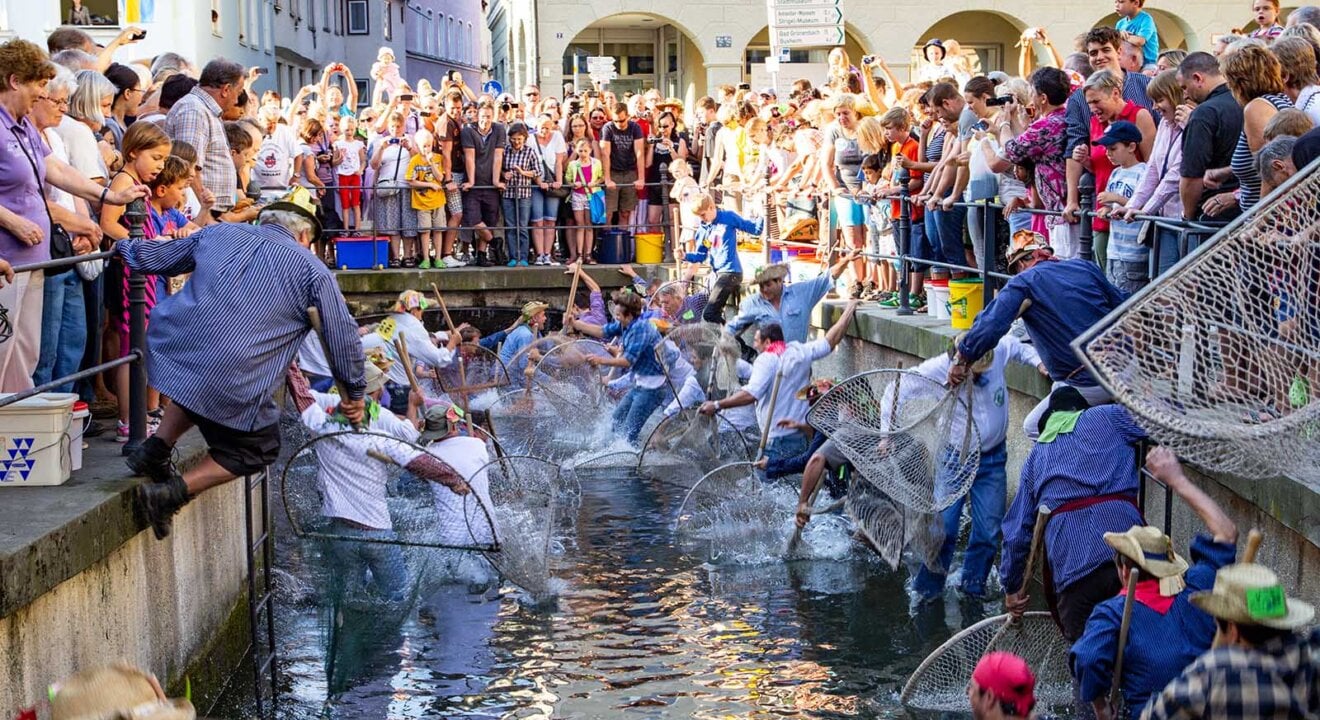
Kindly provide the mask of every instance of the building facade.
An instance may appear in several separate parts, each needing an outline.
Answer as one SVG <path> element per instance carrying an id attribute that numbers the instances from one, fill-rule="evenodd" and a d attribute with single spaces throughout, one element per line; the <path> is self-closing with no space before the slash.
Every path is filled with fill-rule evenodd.
<path id="1" fill-rule="evenodd" d="M 543 86 L 586 82 L 586 56 L 614 55 L 619 76 L 612 84 L 617 91 L 657 86 L 665 96 L 677 96 L 689 104 L 717 84 L 747 82 L 763 85 L 768 79 L 763 61 L 770 51 L 765 0 L 731 0 L 719 3 L 691 0 L 656 3 L 646 0 L 537 0 L 530 66 L 523 75 L 537 77 Z M 1071 52 L 1075 38 L 1097 24 L 1113 22 L 1112 2 L 1092 0 L 896 0 L 879 2 L 835 0 L 843 14 L 846 33 L 844 44 L 855 66 L 864 53 L 884 56 L 901 79 L 906 77 L 915 63 L 921 45 L 930 38 L 955 39 L 975 57 L 983 71 L 1002 69 L 1016 73 L 1019 35 L 1028 27 L 1045 27 L 1061 53 Z M 1149 0 L 1145 5 L 1157 22 L 1163 48 L 1206 49 L 1214 36 L 1251 23 L 1250 3 L 1245 0 Z M 808 77 L 821 82 L 829 46 L 796 49 L 781 55 L 780 78 Z M 497 69 L 504 61 L 497 50 L 492 61 Z M 517 45 L 511 43 L 510 58 L 517 55 Z M 512 29 L 516 14 L 505 21 Z"/>
<path id="2" fill-rule="evenodd" d="M 94 24 L 84 27 L 99 43 L 108 43 L 128 24 L 145 28 L 148 37 L 119 51 L 117 59 L 124 63 L 152 57 L 167 51 L 176 52 L 200 65 L 213 58 L 224 57 L 249 66 L 267 67 L 268 73 L 255 83 L 255 91 L 276 90 L 286 97 L 294 96 L 301 87 L 319 82 L 325 65 L 341 61 L 353 70 L 362 105 L 371 98 L 370 70 L 382 46 L 392 49 L 403 76 L 412 84 L 425 77 L 438 86 L 443 73 L 458 69 L 469 85 L 480 86 L 489 55 L 481 0 L 194 0 L 186 3 L 161 0 L 84 0 Z M 68 18 L 72 0 L 49 0 L 33 10 L 31 0 L 0 0 L 0 41 L 19 36 L 43 45 L 46 36 Z"/>
<path id="3" fill-rule="evenodd" d="M 528 83 L 539 83 L 536 67 L 536 31 L 538 2 L 534 0 L 493 0 L 488 7 L 486 20 L 489 31 L 491 47 L 491 79 L 498 81 L 505 90 L 516 94 Z"/>

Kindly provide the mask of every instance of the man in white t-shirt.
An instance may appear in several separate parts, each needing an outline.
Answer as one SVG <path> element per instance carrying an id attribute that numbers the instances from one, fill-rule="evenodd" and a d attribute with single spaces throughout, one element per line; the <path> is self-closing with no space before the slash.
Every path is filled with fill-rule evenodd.
<path id="1" fill-rule="evenodd" d="M 476 503 L 473 497 L 462 497 L 437 486 L 432 488 L 439 524 L 439 542 L 460 547 L 478 547 L 491 545 L 495 539 L 487 513 L 493 521 L 493 508 L 490 497 L 488 477 L 485 469 L 490 460 L 485 442 L 479 438 L 461 434 L 463 417 L 461 409 L 449 404 L 442 404 L 429 407 L 425 414 L 425 428 L 418 441 L 464 478 L 481 504 Z"/>
<path id="2" fill-rule="evenodd" d="M 293 171 L 293 162 L 298 155 L 300 143 L 292 129 L 287 125 L 279 122 L 279 112 L 277 108 L 263 106 L 259 116 L 264 132 L 264 136 L 257 153 L 254 168 L 254 176 L 263 191 L 263 196 L 268 193 L 275 195 L 287 192 Z"/>
<path id="3" fill-rule="evenodd" d="M 743 389 L 725 399 L 703 403 L 701 413 L 710 415 L 721 410 L 756 403 L 758 420 L 764 434 L 769 427 L 769 441 L 763 455 L 772 461 L 805 453 L 809 441 L 797 427 L 805 424 L 809 404 L 795 395 L 796 391 L 810 383 L 813 362 L 828 355 L 840 342 L 859 302 L 851 299 L 843 312 L 822 338 L 814 341 L 785 343 L 782 328 L 777 324 L 766 324 L 757 329 L 753 345 L 759 354 L 753 364 L 751 377 Z"/>

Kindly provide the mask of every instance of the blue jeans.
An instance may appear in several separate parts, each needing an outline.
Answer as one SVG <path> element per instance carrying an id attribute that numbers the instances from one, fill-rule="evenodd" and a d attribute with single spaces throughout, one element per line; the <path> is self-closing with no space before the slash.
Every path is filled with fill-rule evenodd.
<path id="1" fill-rule="evenodd" d="M 34 385 L 41 385 L 78 371 L 83 358 L 87 338 L 86 311 L 83 290 L 83 282 L 77 271 L 71 269 L 59 275 L 45 277 L 40 348 L 38 362 L 33 374 Z M 72 392 L 74 384 L 70 382 L 57 387 L 55 392 L 65 393 Z"/>
<path id="2" fill-rule="evenodd" d="M 809 445 L 807 438 L 803 433 L 795 431 L 791 434 L 775 438 L 771 438 L 767 444 L 765 455 L 769 463 L 773 463 L 795 457 L 806 453 Z M 763 471 L 757 471 L 763 481 L 769 480 Z"/>
<path id="3" fill-rule="evenodd" d="M 504 197 L 502 201 L 505 228 L 504 235 L 510 261 L 527 261 L 529 252 L 529 221 L 532 203 L 530 198 L 520 199 Z"/>
<path id="4" fill-rule="evenodd" d="M 101 357 L 101 322 L 105 312 L 103 290 L 105 275 L 103 271 L 95 280 L 82 282 L 85 325 L 84 336 L 86 341 L 80 369 L 85 369 L 100 363 Z M 90 403 L 95 400 L 95 382 L 92 377 L 78 382 L 76 386 L 82 400 Z"/>
<path id="5" fill-rule="evenodd" d="M 939 246 L 944 262 L 957 265 L 966 265 L 966 259 L 963 240 L 963 232 L 967 211 L 961 208 L 955 208 L 948 211 L 938 210 L 934 212 L 939 234 Z"/>
<path id="6" fill-rule="evenodd" d="M 978 597 L 984 595 L 987 578 L 1002 541 L 1002 522 L 1006 509 L 1006 446 L 1002 442 L 997 448 L 982 452 L 977 474 L 966 496 L 959 499 L 942 513 L 946 537 L 939 555 L 940 568 L 934 569 L 923 566 L 914 580 L 914 589 L 924 598 L 938 597 L 943 592 L 946 576 L 958 539 L 962 512 L 966 499 L 970 496 L 971 532 L 964 559 L 960 590 L 966 595 Z"/>
<path id="7" fill-rule="evenodd" d="M 1179 234 L 1177 231 L 1158 227 L 1157 232 L 1158 255 L 1157 276 L 1162 275 L 1172 268 L 1182 257 Z"/>
<path id="8" fill-rule="evenodd" d="M 931 250 L 931 259 L 940 262 L 948 262 L 944 255 L 938 224 L 935 211 L 928 210 L 924 213 L 922 223 L 926 242 Z"/>
<path id="9" fill-rule="evenodd" d="M 361 539 L 382 540 L 399 540 L 393 530 L 362 528 L 336 518 L 331 521 L 328 533 L 344 540 L 331 540 L 331 550 L 338 564 L 337 571 L 350 591 L 362 586 L 372 587 L 382 597 L 392 602 L 397 602 L 406 599 L 410 588 L 409 573 L 400 546 L 376 542 L 362 542 Z M 371 582 L 366 581 L 368 569 L 371 576 Z"/>
<path id="10" fill-rule="evenodd" d="M 538 187 L 533 186 L 529 216 L 530 222 L 551 221 L 556 221 L 558 217 L 558 210 L 561 202 L 560 198 L 554 197 L 544 192 Z"/>
<path id="11" fill-rule="evenodd" d="M 924 217 L 922 221 L 915 221 L 911 223 L 910 230 L 909 246 L 906 251 L 911 257 L 919 259 L 940 261 L 942 256 L 937 253 L 931 240 L 928 236 Z M 926 273 L 930 270 L 930 266 L 924 265 L 916 265 L 910 271 Z"/>
<path id="12" fill-rule="evenodd" d="M 649 417 L 660 405 L 664 397 L 665 387 L 650 389 L 634 386 L 624 397 L 616 408 L 612 417 L 616 432 L 622 429 L 629 443 L 636 443 L 641 430 Z"/>

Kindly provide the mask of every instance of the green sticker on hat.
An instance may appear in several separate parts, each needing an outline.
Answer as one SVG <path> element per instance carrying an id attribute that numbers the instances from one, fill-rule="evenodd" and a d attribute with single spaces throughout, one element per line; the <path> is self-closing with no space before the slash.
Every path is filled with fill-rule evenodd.
<path id="1" fill-rule="evenodd" d="M 694 319 L 695 315 L 692 310 L 687 310 L 682 314 L 682 318 L 686 320 L 690 320 Z"/>
<path id="2" fill-rule="evenodd" d="M 1287 616 L 1286 596 L 1281 585 L 1275 585 L 1269 587 L 1246 589 L 1245 596 L 1248 615 L 1254 619 L 1273 619 Z"/>

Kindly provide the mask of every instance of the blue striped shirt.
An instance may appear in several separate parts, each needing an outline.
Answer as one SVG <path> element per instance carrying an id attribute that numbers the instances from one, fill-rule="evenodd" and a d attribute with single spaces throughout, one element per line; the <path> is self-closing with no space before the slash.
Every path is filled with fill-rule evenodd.
<path id="1" fill-rule="evenodd" d="M 738 314 L 728 325 L 729 333 L 738 335 L 750 326 L 762 326 L 768 323 L 780 324 L 786 342 L 807 342 L 812 309 L 820 302 L 833 286 L 835 278 L 827 271 L 812 280 L 784 285 L 778 309 L 759 293 L 748 296 L 741 304 Z"/>
<path id="2" fill-rule="evenodd" d="M 192 412 L 238 431 L 250 431 L 277 423 L 280 412 L 271 399 L 310 328 L 308 307 L 319 308 L 330 349 L 329 365 L 334 377 L 344 384 L 351 399 L 362 398 L 365 387 L 364 355 L 355 324 L 330 270 L 285 229 L 275 225 L 220 224 L 170 242 L 122 240 L 115 247 L 126 265 L 135 272 L 167 275 L 194 274 L 180 292 L 165 299 L 153 309 L 148 335 L 148 368 L 152 386 Z"/>
<path id="3" fill-rule="evenodd" d="M 638 319 L 631 322 L 625 329 L 620 322 L 611 322 L 603 327 L 603 335 L 605 340 L 621 337 L 622 354 L 630 363 L 632 375 L 636 378 L 662 376 L 664 372 L 654 350 L 662 339 L 654 324 L 646 320 Z"/>
<path id="4" fill-rule="evenodd" d="M 1133 444 L 1147 436 L 1122 405 L 1105 405 L 1082 411 L 1073 432 L 1059 435 L 1054 442 L 1036 444 L 1022 467 L 1019 489 L 1002 523 L 1004 541 L 1000 572 L 1004 587 L 1014 592 L 1021 587 L 1038 508 L 1042 503 L 1054 511 L 1067 502 L 1101 495 L 1128 494 L 1135 500 L 1138 488 L 1137 462 Z M 1044 551 L 1051 568 L 1056 591 L 1060 591 L 1113 558 L 1113 550 L 1103 541 L 1103 532 L 1124 532 L 1143 521 L 1135 506 L 1116 499 L 1050 517 L 1045 530 Z"/>

